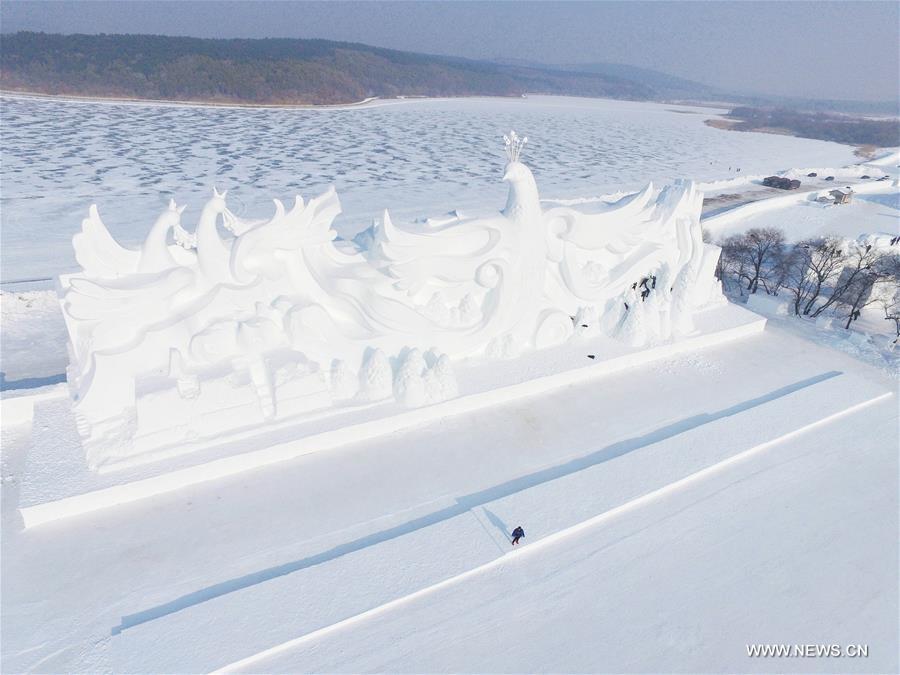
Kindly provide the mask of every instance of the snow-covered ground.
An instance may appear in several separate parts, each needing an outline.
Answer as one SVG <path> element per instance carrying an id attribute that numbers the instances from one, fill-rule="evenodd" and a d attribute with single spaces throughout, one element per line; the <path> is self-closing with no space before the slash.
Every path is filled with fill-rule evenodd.
<path id="1" fill-rule="evenodd" d="M 897 357 L 815 324 L 771 315 L 764 333 L 532 396 L 147 498 L 23 531 L 20 507 L 33 438 L 54 438 L 53 419 L 2 427 L 2 581 L 0 640 L 4 672 L 201 672 L 223 667 L 251 672 L 898 672 L 898 622 L 898 452 Z M 111 214 L 134 210 L 134 222 L 106 222 L 123 243 L 138 242 L 169 195 L 190 203 L 194 216 L 213 181 L 228 189 L 235 211 L 258 211 L 264 194 L 312 193 L 332 181 L 345 193 L 342 233 L 354 233 L 386 205 L 402 220 L 453 208 L 494 208 L 504 196 L 494 138 L 510 126 L 529 131 L 529 158 L 545 197 L 582 205 L 653 180 L 687 177 L 706 181 L 707 194 L 758 190 L 752 178 L 797 167 L 831 167 L 842 180 L 863 181 L 850 147 L 775 135 L 724 132 L 704 125 L 709 109 L 682 115 L 656 104 L 531 97 L 523 100 L 420 101 L 351 110 L 269 110 L 77 103 L 31 99 L 3 99 L 2 280 L 48 277 L 72 266 L 70 239 L 92 200 Z M 65 378 L 65 333 L 54 292 L 6 285 L 2 297 L 0 363 L 7 395 L 20 395 Z M 827 231 L 854 235 L 897 226 L 896 194 L 859 194 L 851 206 L 825 208 L 781 201 L 755 209 L 738 227 L 778 225 L 796 239 Z M 869 645 L 868 658 L 749 658 L 747 644 Z M 525 547 L 511 553 L 507 536 L 517 523 L 526 529 Z M 896 154 L 870 164 L 896 177 Z"/>
<path id="2" fill-rule="evenodd" d="M 893 671 L 897 652 L 897 436 L 896 381 L 841 355 L 774 329 L 760 336 L 540 396 L 329 452 L 24 532 L 16 528 L 16 480 L 26 459 L 14 452 L 23 445 L 22 428 L 4 428 L 3 603 L 4 670 L 136 672 L 206 671 L 264 652 L 247 670 L 326 671 L 761 670 Z M 869 643 L 867 662 L 758 662 L 746 657 L 744 642 Z M 679 479 L 712 461 L 755 447 L 749 456 L 678 484 Z M 526 548 L 506 561 L 507 534 L 516 523 L 526 528 Z M 839 416 L 798 434 L 789 430 L 837 412 Z M 569 534 L 567 528 L 605 513 L 599 521 Z M 371 616 L 352 617 L 392 602 Z M 286 642 L 284 651 L 264 653 Z"/>
<path id="3" fill-rule="evenodd" d="M 751 212 L 743 215 L 736 210 L 729 210 L 706 219 L 704 223 L 706 230 L 716 238 L 746 231 L 751 228 L 771 227 L 783 230 L 790 241 L 833 235 L 854 239 L 862 233 L 888 233 L 894 235 L 900 233 L 900 195 L 892 183 L 885 182 L 880 184 L 865 183 L 864 188 L 881 188 L 884 192 L 855 194 L 850 204 L 838 205 L 821 203 L 810 199 L 808 194 L 766 195 L 767 199 L 750 203 L 743 208 Z"/>
<path id="4" fill-rule="evenodd" d="M 51 290 L 30 290 L 26 291 L 0 291 L 0 323 L 2 330 L 0 337 L 0 389 L 29 388 L 63 380 L 68 358 L 66 347 L 67 334 L 56 293 Z"/>
<path id="5" fill-rule="evenodd" d="M 825 672 L 897 672 L 897 548 L 897 483 L 884 473 L 898 471 L 896 445 L 884 441 L 896 411 L 893 401 L 871 408 L 847 424 L 835 424 L 733 466 L 701 482 L 583 530 L 549 546 L 528 550 L 474 575 L 374 615 L 304 640 L 247 665 L 246 672 Z M 869 645 L 869 658 L 749 658 L 746 645 L 759 643 Z M 874 420 L 872 434 L 860 433 L 864 418 Z M 876 550 L 875 541 L 888 543 L 888 550 Z"/>

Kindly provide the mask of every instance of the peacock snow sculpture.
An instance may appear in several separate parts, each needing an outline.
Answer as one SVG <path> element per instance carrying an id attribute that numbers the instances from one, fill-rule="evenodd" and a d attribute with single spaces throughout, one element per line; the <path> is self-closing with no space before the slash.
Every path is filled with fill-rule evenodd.
<path id="1" fill-rule="evenodd" d="M 566 207 L 542 210 L 534 175 L 519 159 L 526 142 L 513 132 L 505 137 L 508 162 L 502 179 L 510 185 L 505 209 L 492 217 L 455 217 L 413 228 L 394 224 L 388 212 L 357 241 L 367 242 L 361 247 L 336 246 L 331 223 L 341 210 L 334 188 L 306 203 L 298 196 L 289 211 L 278 199 L 271 219 L 244 221 L 228 211 L 225 193 L 214 192 L 192 234 L 180 225 L 181 210 L 174 203 L 159 217 L 140 251 L 123 248 L 109 235 L 94 205 L 73 242 L 82 272 L 61 277 L 61 301 L 71 340 L 69 382 L 90 465 L 99 468 L 134 455 L 338 404 L 377 400 L 393 395 L 407 405 L 423 405 L 457 394 L 450 359 L 508 357 L 558 344 L 585 330 L 577 322 L 591 316 L 609 332 L 637 346 L 690 332 L 692 312 L 715 296 L 713 270 L 719 249 L 703 243 L 698 220 L 703 197 L 690 182 L 677 182 L 657 193 L 651 185 L 591 215 Z M 233 236 L 222 238 L 219 221 Z"/>

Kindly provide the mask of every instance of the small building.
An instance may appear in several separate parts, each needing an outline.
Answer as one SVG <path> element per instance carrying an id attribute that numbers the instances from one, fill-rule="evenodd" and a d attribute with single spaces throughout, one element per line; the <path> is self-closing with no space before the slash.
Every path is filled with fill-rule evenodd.
<path id="1" fill-rule="evenodd" d="M 852 200 L 853 191 L 850 189 L 843 190 L 839 189 L 835 189 L 828 192 L 832 199 L 832 203 L 836 205 L 843 204 L 849 204 Z"/>

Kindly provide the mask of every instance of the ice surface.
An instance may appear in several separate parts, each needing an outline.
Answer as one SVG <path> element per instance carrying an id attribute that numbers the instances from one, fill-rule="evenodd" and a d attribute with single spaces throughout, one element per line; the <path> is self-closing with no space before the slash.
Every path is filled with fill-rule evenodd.
<path id="1" fill-rule="evenodd" d="M 699 180 L 718 180 L 740 167 L 741 173 L 760 174 L 802 165 L 839 166 L 855 161 L 850 146 L 767 134 L 724 132 L 702 123 L 719 109 L 677 107 L 692 114 L 676 114 L 671 106 L 649 103 L 545 97 L 512 99 L 421 100 L 370 108 L 321 110 L 226 108 L 74 102 L 3 96 L 2 193 L 2 281 L 51 276 L 74 269 L 70 235 L 86 215 L 86 205 L 97 201 L 102 213 L 117 215 L 106 224 L 123 244 L 136 245 L 170 197 L 187 206 L 186 219 L 194 222 L 213 184 L 229 190 L 229 206 L 238 215 L 267 213 L 272 196 L 312 195 L 334 183 L 344 202 L 344 213 L 336 222 L 337 231 L 347 237 L 368 226 L 388 205 L 402 222 L 451 210 L 491 209 L 504 198 L 498 179 L 503 156 L 495 141 L 509 127 L 528 131 L 528 158 L 546 198 L 573 198 L 639 188 L 650 180 L 663 184 L 684 176 Z"/>

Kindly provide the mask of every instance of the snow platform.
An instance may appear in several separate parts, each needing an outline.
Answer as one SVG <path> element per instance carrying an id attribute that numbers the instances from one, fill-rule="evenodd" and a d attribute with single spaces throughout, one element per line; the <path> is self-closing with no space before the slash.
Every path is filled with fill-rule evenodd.
<path id="1" fill-rule="evenodd" d="M 767 320 L 741 307 L 724 302 L 699 311 L 694 316 L 696 332 L 678 340 L 638 349 L 588 331 L 562 345 L 506 360 L 470 360 L 455 365 L 460 396 L 434 405 L 410 410 L 393 401 L 360 406 L 338 407 L 287 423 L 254 428 L 202 443 L 184 445 L 139 457 L 131 464 L 118 463 L 113 471 L 93 472 L 87 468 L 68 396 L 61 390 L 32 402 L 31 441 L 21 485 L 20 511 L 26 528 L 135 501 L 313 453 L 334 449 L 358 440 L 381 436 L 444 418 L 513 401 L 674 356 L 760 333 Z"/>
<path id="2" fill-rule="evenodd" d="M 883 386 L 859 376 L 834 370 L 819 373 L 734 405 L 674 422 L 637 437 L 613 435 L 596 439 L 597 446 L 583 455 L 549 465 L 503 483 L 468 494 L 447 497 L 293 546 L 284 562 L 194 588 L 167 588 L 153 597 L 141 596 L 123 604 L 121 620 L 112 629 L 110 656 L 116 672 L 208 671 L 216 667 L 227 672 L 304 672 L 303 650 L 330 632 L 350 626 L 505 563 L 509 559 L 583 533 L 587 528 L 680 491 L 760 452 L 778 448 L 778 444 L 892 396 Z M 512 551 L 508 533 L 523 514 L 529 514 L 524 545 Z M 197 635 L 215 635 L 206 649 L 198 649 Z"/>

